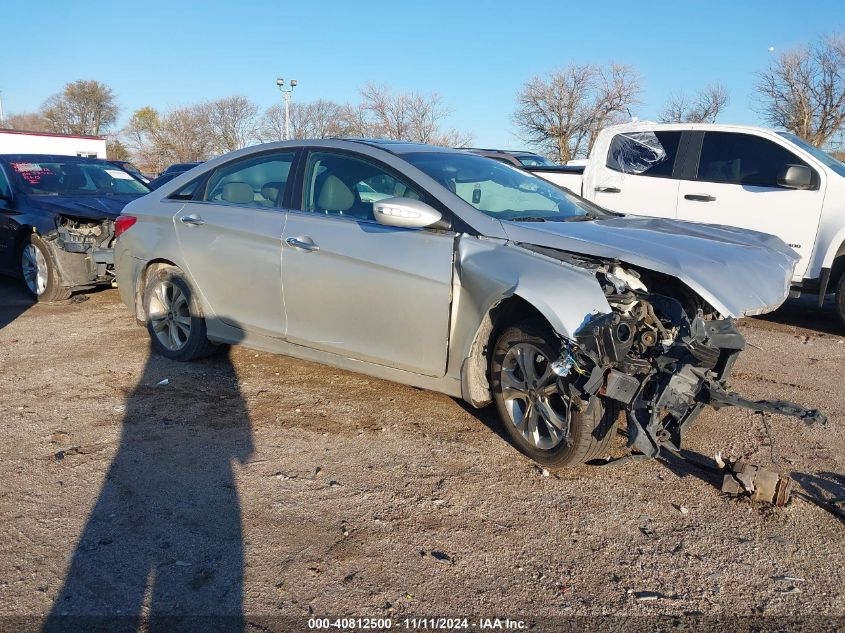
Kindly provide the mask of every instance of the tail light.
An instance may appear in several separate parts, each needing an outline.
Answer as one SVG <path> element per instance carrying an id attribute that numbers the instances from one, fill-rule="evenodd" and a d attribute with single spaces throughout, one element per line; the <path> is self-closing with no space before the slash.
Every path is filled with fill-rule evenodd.
<path id="1" fill-rule="evenodd" d="M 137 218 L 133 216 L 121 215 L 115 221 L 114 226 L 114 230 L 115 238 L 117 238 L 137 222 Z"/>

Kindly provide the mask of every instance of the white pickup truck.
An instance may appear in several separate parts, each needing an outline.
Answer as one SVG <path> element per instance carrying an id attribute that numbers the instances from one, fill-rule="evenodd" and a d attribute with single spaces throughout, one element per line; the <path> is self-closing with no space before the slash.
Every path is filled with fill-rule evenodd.
<path id="1" fill-rule="evenodd" d="M 792 281 L 793 295 L 818 294 L 820 307 L 826 294 L 836 293 L 836 310 L 845 324 L 845 164 L 792 134 L 759 127 L 712 124 L 660 124 L 639 122 L 606 128 L 599 134 L 584 169 L 532 170 L 538 175 L 566 188 L 603 207 L 628 214 L 673 218 L 712 224 L 736 226 L 777 235 L 800 255 Z"/>

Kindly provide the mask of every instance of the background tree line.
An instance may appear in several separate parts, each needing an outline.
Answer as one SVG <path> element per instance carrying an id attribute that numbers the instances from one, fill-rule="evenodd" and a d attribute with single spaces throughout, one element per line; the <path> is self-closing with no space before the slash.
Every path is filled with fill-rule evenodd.
<path id="1" fill-rule="evenodd" d="M 256 143 L 283 139 L 284 131 L 284 106 L 280 103 L 263 111 L 245 96 L 233 96 L 162 111 L 148 106 L 136 110 L 122 129 L 114 129 L 119 113 L 115 95 L 107 85 L 90 79 L 68 83 L 62 91 L 48 98 L 38 112 L 11 115 L 4 124 L 15 129 L 86 135 L 107 135 L 109 155 L 114 159 L 132 159 L 143 169 L 155 173 L 174 162 L 201 160 Z M 576 63 L 525 82 L 518 94 L 513 121 L 524 141 L 559 162 L 587 156 L 599 131 L 609 125 L 630 120 L 642 97 L 642 78 L 633 66 L 613 63 L 606 65 Z M 841 151 L 845 121 L 845 34 L 833 34 L 773 58 L 766 69 L 758 73 L 754 88 L 755 108 L 767 124 L 793 132 L 816 146 Z M 396 92 L 383 85 L 369 84 L 360 89 L 356 102 L 339 103 L 323 99 L 290 103 L 290 128 L 292 138 L 376 137 L 460 147 L 473 141 L 471 133 L 443 128 L 450 111 L 438 93 Z M 726 87 L 715 82 L 691 96 L 680 92 L 670 96 L 660 113 L 661 122 L 715 122 L 730 100 Z"/>

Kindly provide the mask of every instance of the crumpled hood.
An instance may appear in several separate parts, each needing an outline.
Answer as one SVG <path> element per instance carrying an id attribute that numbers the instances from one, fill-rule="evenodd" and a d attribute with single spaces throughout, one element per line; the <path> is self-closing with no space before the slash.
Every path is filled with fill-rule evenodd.
<path id="1" fill-rule="evenodd" d="M 28 196 L 28 200 L 32 205 L 53 213 L 94 220 L 111 219 L 116 219 L 126 205 L 141 196 L 141 194 L 120 194 L 107 196 Z"/>
<path id="2" fill-rule="evenodd" d="M 587 255 L 609 258 L 676 277 L 697 293 L 724 316 L 740 317 L 769 312 L 781 305 L 788 296 L 793 270 L 800 257 L 779 238 L 763 233 L 736 228 L 666 219 L 623 216 L 593 221 L 523 223 L 507 221 L 502 222 L 506 232 L 513 241 Z M 649 288 L 656 293 L 660 288 Z"/>

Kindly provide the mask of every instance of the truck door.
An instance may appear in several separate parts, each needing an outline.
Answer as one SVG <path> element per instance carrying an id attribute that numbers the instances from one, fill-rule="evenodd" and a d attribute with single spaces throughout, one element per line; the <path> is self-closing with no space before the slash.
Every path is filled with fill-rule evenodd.
<path id="1" fill-rule="evenodd" d="M 623 213 L 669 218 L 675 218 L 678 187 L 678 180 L 673 178 L 683 131 L 674 130 L 639 130 L 616 133 L 611 139 L 605 155 L 591 155 L 590 161 L 594 163 L 588 171 L 583 184 L 583 195 L 600 206 Z"/>
<path id="2" fill-rule="evenodd" d="M 795 269 L 795 279 L 800 280 L 807 268 L 814 244 L 821 212 L 824 193 L 818 171 L 784 145 L 754 134 L 717 131 L 709 131 L 698 137 L 699 146 L 697 166 L 690 176 L 692 179 L 680 181 L 678 200 L 678 218 L 698 222 L 735 226 L 777 235 L 802 257 Z M 814 188 L 803 190 L 785 188 L 778 185 L 778 176 L 786 164 L 804 165 L 813 169 Z"/>

